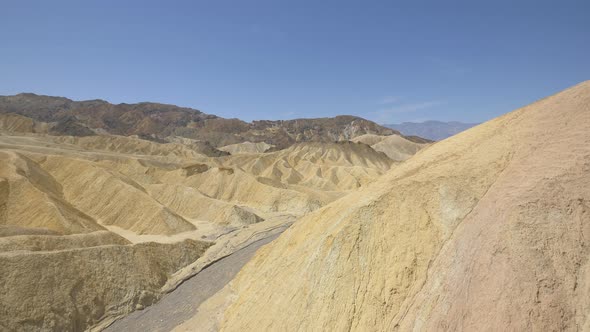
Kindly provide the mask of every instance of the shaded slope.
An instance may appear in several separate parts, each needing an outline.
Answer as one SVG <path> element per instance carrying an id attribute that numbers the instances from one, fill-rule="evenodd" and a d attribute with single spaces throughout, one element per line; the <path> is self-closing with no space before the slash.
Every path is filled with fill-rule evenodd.
<path id="1" fill-rule="evenodd" d="M 97 167 L 89 162 L 72 159 L 65 160 L 59 157 L 49 157 L 43 163 L 43 167 L 57 179 L 62 185 L 66 199 L 79 209 L 98 220 L 104 225 L 113 225 L 133 231 L 138 234 L 163 234 L 168 235 L 196 229 L 192 224 L 151 197 L 142 186 L 112 171 Z"/>
<path id="2" fill-rule="evenodd" d="M 104 230 L 93 218 L 71 205 L 65 198 L 60 184 L 37 164 L 29 158 L 13 152 L 0 152 L 0 228 L 8 226 L 19 227 L 18 234 L 25 234 L 29 233 L 28 229 L 40 229 L 59 234 L 84 233 L 93 231 Z"/>
<path id="3" fill-rule="evenodd" d="M 5 331 L 84 331 L 106 317 L 119 315 L 153 303 L 161 295 L 160 290 L 169 276 L 179 269 L 193 262 L 204 252 L 208 245 L 201 242 L 188 240 L 178 244 L 167 244 L 149 243 L 133 245 L 118 245 L 100 246 L 67 250 L 29 252 L 25 251 L 0 252 L 0 329 Z"/>
<path id="4" fill-rule="evenodd" d="M 327 330 L 585 330 L 590 328 L 590 262 L 590 218 L 590 82 L 585 82 L 558 94 L 491 121 L 437 144 L 391 171 L 373 185 L 345 197 L 303 218 L 274 242 L 257 253 L 228 287 L 229 295 L 224 301 L 228 304 L 219 318 L 221 330 Z M 212 313 L 204 313 L 185 324 L 181 329 L 194 329 L 210 319 Z"/>

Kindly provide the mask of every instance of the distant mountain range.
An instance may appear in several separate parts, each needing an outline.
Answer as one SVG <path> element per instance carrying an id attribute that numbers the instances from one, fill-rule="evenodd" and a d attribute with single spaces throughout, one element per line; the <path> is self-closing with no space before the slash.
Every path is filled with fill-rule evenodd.
<path id="1" fill-rule="evenodd" d="M 386 124 L 383 126 L 399 131 L 402 135 L 413 136 L 417 136 L 428 139 L 438 141 L 452 136 L 479 124 L 477 123 L 465 123 L 454 121 L 449 122 L 433 121 L 427 121 L 423 122 L 406 122 L 399 124 Z"/>
<path id="2" fill-rule="evenodd" d="M 345 115 L 328 118 L 284 120 L 271 121 L 267 120 L 254 121 L 250 123 L 235 119 L 226 119 L 189 108 L 163 104 L 146 102 L 134 104 L 112 104 L 102 100 L 76 101 L 61 97 L 43 96 L 30 93 L 25 93 L 12 96 L 0 96 L 0 114 L 12 113 L 34 120 L 36 126 L 44 128 L 53 135 L 91 136 L 105 133 L 125 136 L 136 135 L 142 138 L 158 141 L 171 137 L 182 137 L 207 142 L 216 147 L 245 142 L 257 143 L 262 142 L 273 145 L 280 150 L 299 142 L 323 142 L 346 141 L 365 134 L 388 135 L 400 134 L 399 132 L 358 117 Z M 409 137 L 411 141 L 424 142 L 421 138 Z"/>

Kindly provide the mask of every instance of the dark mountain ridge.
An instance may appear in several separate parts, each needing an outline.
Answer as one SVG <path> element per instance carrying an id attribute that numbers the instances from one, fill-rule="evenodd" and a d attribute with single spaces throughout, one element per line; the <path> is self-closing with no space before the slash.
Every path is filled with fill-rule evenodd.
<path id="1" fill-rule="evenodd" d="M 346 115 L 329 118 L 282 120 L 262 120 L 249 123 L 238 119 L 228 119 L 205 113 L 195 109 L 166 104 L 144 102 L 133 104 L 112 104 L 103 100 L 74 101 L 67 98 L 38 95 L 31 93 L 24 93 L 12 96 L 0 96 L 0 113 L 15 113 L 32 119 L 36 121 L 50 123 L 50 133 L 57 135 L 85 136 L 103 133 L 126 136 L 137 135 L 143 138 L 158 140 L 171 136 L 185 137 L 209 142 L 216 147 L 248 141 L 272 144 L 279 148 L 285 148 L 295 143 L 308 141 L 323 142 L 346 140 L 365 134 L 390 135 L 400 133 L 395 130 L 381 126 L 371 121 L 357 117 Z"/>

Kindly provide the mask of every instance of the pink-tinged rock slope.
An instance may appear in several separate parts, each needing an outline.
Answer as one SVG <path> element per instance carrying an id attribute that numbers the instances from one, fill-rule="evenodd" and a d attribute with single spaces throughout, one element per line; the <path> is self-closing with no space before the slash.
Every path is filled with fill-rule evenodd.
<path id="1" fill-rule="evenodd" d="M 406 162 L 391 170 L 374 184 L 334 202 L 300 220 L 274 242 L 260 250 L 227 287 L 203 305 L 199 314 L 178 329 L 183 330 L 219 329 L 226 331 L 392 331 L 434 331 L 523 331 L 588 331 L 590 325 L 590 82 L 586 82 L 428 147 Z M 215 316 L 214 322 L 203 320 Z"/>

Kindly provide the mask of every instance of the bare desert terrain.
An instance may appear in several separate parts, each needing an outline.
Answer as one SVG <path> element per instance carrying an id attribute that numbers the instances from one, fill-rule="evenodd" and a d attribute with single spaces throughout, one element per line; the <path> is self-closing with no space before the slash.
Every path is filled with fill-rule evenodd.
<path id="1" fill-rule="evenodd" d="M 80 136 L 59 135 L 48 129 L 57 126 L 12 113 L 0 114 L 0 283 L 0 327 L 4 330 L 70 330 L 101 329 L 117 318 L 155 303 L 165 294 L 212 263 L 263 239 L 281 232 L 298 218 L 367 185 L 399 163 L 365 144 L 346 141 L 334 142 L 303 142 L 269 152 L 270 144 L 246 142 L 216 149 L 205 143 L 182 137 L 169 137 L 161 142 L 142 139 L 137 136 L 119 136 L 106 133 Z M 401 144 L 400 153 L 408 153 Z"/>
<path id="2" fill-rule="evenodd" d="M 277 239 L 257 252 L 254 257 L 223 290 L 203 303 L 194 317 L 176 331 L 323 331 L 590 331 L 590 90 L 590 81 L 576 86 L 432 145 L 386 173 L 375 182 L 303 217 Z"/>
<path id="3" fill-rule="evenodd" d="M 322 139 L 296 142 L 282 148 L 270 143 L 246 141 L 219 146 L 188 137 L 170 136 L 156 139 L 116 135 L 94 128 L 91 135 L 66 135 L 55 132 L 56 122 L 44 122 L 14 113 L 0 113 L 0 328 L 9 331 L 140 331 L 280 331 L 351 330 L 355 331 L 460 330 L 553 330 L 580 331 L 590 329 L 590 271 L 588 241 L 590 237 L 590 82 L 583 83 L 437 143 L 409 137 L 358 132 L 354 137 L 331 142 Z"/>

